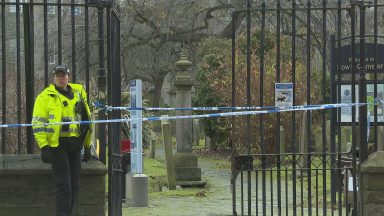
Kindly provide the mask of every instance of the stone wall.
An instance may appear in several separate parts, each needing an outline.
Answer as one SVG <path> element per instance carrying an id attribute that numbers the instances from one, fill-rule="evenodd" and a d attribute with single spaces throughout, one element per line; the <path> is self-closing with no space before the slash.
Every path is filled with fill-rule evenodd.
<path id="1" fill-rule="evenodd" d="M 55 215 L 54 196 L 54 185 L 52 172 L 49 164 L 43 164 L 40 159 L 39 155 L 0 155 L 0 216 L 19 215 L 37 216 L 46 215 Z M 107 170 L 105 166 L 100 162 L 96 160 L 92 160 L 87 163 L 82 163 L 81 181 L 78 206 L 74 211 L 74 216 L 102 215 L 106 215 L 106 187 L 105 183 Z"/>
<path id="2" fill-rule="evenodd" d="M 381 152 L 376 152 L 370 155 L 368 159 L 360 165 L 360 180 L 359 189 L 361 193 L 362 207 L 362 211 L 361 215 L 378 216 L 384 216 L 384 151 L 379 151 Z"/>

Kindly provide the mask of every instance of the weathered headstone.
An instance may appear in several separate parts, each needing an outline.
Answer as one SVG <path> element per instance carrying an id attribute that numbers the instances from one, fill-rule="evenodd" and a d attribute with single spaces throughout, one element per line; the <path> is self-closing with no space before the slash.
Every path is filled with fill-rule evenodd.
<path id="1" fill-rule="evenodd" d="M 347 151 L 348 147 L 348 142 L 350 142 L 350 127 L 346 126 L 342 126 L 341 129 L 341 151 Z"/>
<path id="2" fill-rule="evenodd" d="M 153 159 L 155 159 L 156 145 L 156 139 L 151 139 L 150 144 L 150 148 L 151 152 L 150 157 Z"/>
<path id="3" fill-rule="evenodd" d="M 199 144 L 199 119 L 193 119 L 193 144 L 194 146 L 198 146 Z"/>
<path id="4" fill-rule="evenodd" d="M 175 175 L 175 170 L 173 156 L 172 139 L 170 122 L 166 120 L 163 120 L 161 125 L 162 129 L 163 141 L 165 152 L 165 159 L 167 171 L 167 175 L 168 185 L 169 190 L 176 190 Z"/>
<path id="5" fill-rule="evenodd" d="M 207 149 L 211 149 L 211 140 L 209 136 L 205 136 L 205 146 Z"/>
<path id="6" fill-rule="evenodd" d="M 307 115 L 305 112 L 302 118 L 301 124 L 299 137 L 300 137 L 299 145 L 299 149 L 300 153 L 309 153 L 308 144 L 309 140 L 307 134 L 307 127 L 308 129 L 307 120 Z M 302 155 L 299 160 L 301 168 L 306 168 L 307 166 L 307 157 L 304 155 Z"/>
<path id="7" fill-rule="evenodd" d="M 172 107 L 176 107 L 176 88 L 173 86 L 172 85 L 167 93 L 169 94 L 169 106 Z M 172 131 L 172 135 L 175 136 L 176 121 L 170 121 Z"/>
<path id="8" fill-rule="evenodd" d="M 172 107 L 174 107 L 176 103 L 175 100 L 176 102 L 176 91 L 175 87 L 171 87 L 167 93 L 169 94 L 169 103 L 171 104 L 168 104 Z"/>

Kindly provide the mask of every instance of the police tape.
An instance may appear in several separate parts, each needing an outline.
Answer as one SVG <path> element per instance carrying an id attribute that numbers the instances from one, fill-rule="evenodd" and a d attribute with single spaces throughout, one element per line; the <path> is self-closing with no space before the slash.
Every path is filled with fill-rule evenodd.
<path id="1" fill-rule="evenodd" d="M 242 107 L 244 106 L 236 107 L 178 107 L 174 108 L 154 107 L 127 107 L 129 106 L 114 107 L 106 105 L 102 105 L 100 102 L 96 101 L 92 104 L 96 109 L 110 111 L 116 110 L 125 111 L 223 111 L 246 110 L 269 110 L 276 109 L 280 110 L 291 109 L 304 109 L 312 107 L 317 107 L 321 105 L 310 105 L 288 106 L 258 106 Z M 327 104 L 330 105 L 332 104 Z"/>
<path id="2" fill-rule="evenodd" d="M 216 113 L 196 115 L 170 116 L 151 117 L 135 118 L 112 119 L 102 120 L 83 121 L 63 122 L 56 122 L 37 124 L 28 123 L 24 124 L 1 124 L 0 128 L 8 128 L 23 127 L 40 126 L 58 125 L 81 124 L 91 124 L 114 123 L 119 123 L 128 122 L 136 120 L 147 121 L 157 121 L 168 120 L 187 119 L 209 118 L 218 117 L 240 116 L 249 115 L 259 115 L 263 114 L 284 112 L 301 111 L 307 111 L 322 110 L 336 108 L 346 108 L 356 106 L 356 107 L 369 105 L 371 103 L 342 103 L 338 104 L 325 104 L 319 105 L 291 106 L 293 108 L 264 110 L 232 112 Z"/>

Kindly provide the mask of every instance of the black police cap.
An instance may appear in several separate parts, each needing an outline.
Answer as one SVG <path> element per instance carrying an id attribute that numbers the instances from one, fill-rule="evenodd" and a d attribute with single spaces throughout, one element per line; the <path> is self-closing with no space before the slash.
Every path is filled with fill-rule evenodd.
<path id="1" fill-rule="evenodd" d="M 59 72 L 63 72 L 67 74 L 70 74 L 70 72 L 68 68 L 64 65 L 57 65 L 53 68 L 52 73 L 53 74 L 55 74 Z"/>

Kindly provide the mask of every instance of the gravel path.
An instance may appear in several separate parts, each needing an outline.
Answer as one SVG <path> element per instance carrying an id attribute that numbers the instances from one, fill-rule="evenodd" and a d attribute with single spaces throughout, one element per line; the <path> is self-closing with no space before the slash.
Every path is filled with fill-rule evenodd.
<path id="1" fill-rule="evenodd" d="M 123 205 L 123 216 L 134 215 L 142 215 L 165 216 L 172 215 L 179 216 L 202 215 L 210 216 L 227 215 L 232 215 L 232 200 L 230 186 L 230 171 L 216 168 L 214 162 L 211 160 L 203 158 L 199 158 L 199 166 L 202 171 L 202 178 L 206 181 L 209 186 L 206 189 L 202 188 L 205 192 L 205 196 L 199 197 L 198 196 L 192 197 L 164 197 L 150 198 L 148 208 L 136 208 L 128 207 Z M 162 159 L 164 157 L 164 153 L 161 148 L 157 148 L 156 154 L 156 158 Z"/>
<path id="2" fill-rule="evenodd" d="M 205 192 L 205 196 L 169 197 L 169 196 L 150 198 L 148 208 L 134 208 L 123 205 L 123 216 L 133 215 L 168 216 L 188 216 L 192 215 L 215 216 L 221 216 L 232 215 L 232 195 L 230 181 L 230 170 L 219 169 L 214 160 L 203 157 L 199 157 L 199 166 L 202 171 L 202 178 L 206 181 L 208 186 L 200 190 Z M 267 215 L 278 215 L 277 208 L 277 195 L 275 190 L 273 194 L 270 193 L 271 183 L 275 189 L 277 181 L 275 177 L 271 181 L 268 177 L 264 187 L 267 189 L 266 198 Z M 262 214 L 262 188 L 261 181 L 258 181 L 258 197 L 255 193 L 255 178 L 253 174 L 252 179 L 252 199 L 251 206 L 253 214 L 256 208 L 261 216 Z M 293 197 L 291 192 L 292 182 L 288 182 L 289 190 L 287 194 L 284 187 L 282 186 L 282 207 L 281 211 L 283 215 L 292 215 L 292 201 Z M 238 177 L 236 189 L 237 191 L 237 214 L 242 215 L 241 205 L 240 188 L 240 178 Z M 300 200 L 299 194 L 297 200 L 297 215 L 307 215 L 308 211 L 307 207 L 301 208 L 299 204 Z M 162 160 L 164 157 L 164 151 L 161 145 L 156 152 L 156 158 Z M 244 192 L 244 214 L 247 214 L 247 201 L 246 192 Z M 316 213 L 316 208 L 317 204 L 313 203 L 312 211 Z M 318 206 L 318 212 L 322 215 L 322 207 Z M 327 214 L 332 215 L 331 209 L 327 209 Z M 248 181 L 244 180 L 244 190 Z M 304 192 L 304 201 L 306 201 L 306 192 Z M 338 215 L 337 209 L 333 214 Z M 283 178 L 281 184 L 285 185 Z M 286 208 L 288 203 L 288 213 Z M 323 201 L 319 200 L 320 205 Z M 342 213 L 345 214 L 345 208 Z M 298 194 L 300 189 L 298 188 Z"/>

